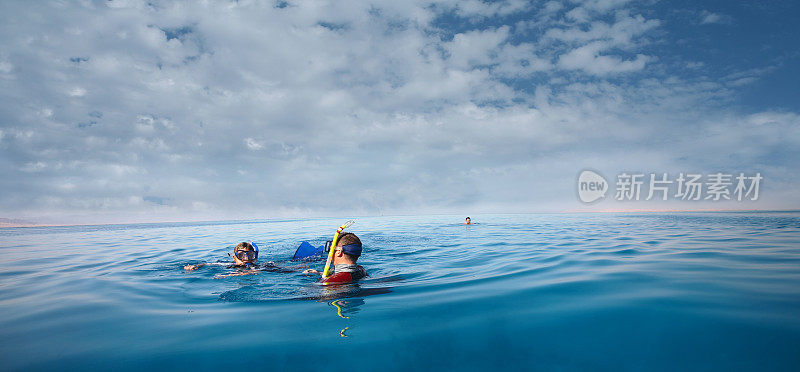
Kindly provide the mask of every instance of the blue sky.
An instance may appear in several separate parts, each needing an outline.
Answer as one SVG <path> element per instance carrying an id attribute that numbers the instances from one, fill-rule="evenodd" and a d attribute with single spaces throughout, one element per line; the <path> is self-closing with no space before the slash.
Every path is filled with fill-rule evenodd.
<path id="1" fill-rule="evenodd" d="M 800 139 L 800 49 L 793 21 L 800 13 L 797 2 L 663 1 L 592 0 L 588 1 L 461 1 L 165 2 L 163 1 L 2 2 L 0 11 L 0 216 L 49 223 L 74 223 L 439 213 L 473 215 L 481 213 L 683 209 L 796 209 Z M 597 169 L 612 181 L 620 172 L 763 174 L 761 199 L 747 202 L 638 201 L 626 203 L 606 200 L 591 206 L 580 203 L 575 194 L 577 173 L 586 168 Z"/>

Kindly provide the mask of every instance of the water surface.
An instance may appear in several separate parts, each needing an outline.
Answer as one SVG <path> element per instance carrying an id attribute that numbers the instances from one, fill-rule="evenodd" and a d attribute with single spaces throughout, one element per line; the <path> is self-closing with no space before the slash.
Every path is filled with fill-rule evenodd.
<path id="1" fill-rule="evenodd" d="M 477 225 L 464 227 L 461 216 L 361 217 L 351 229 L 364 241 L 365 252 L 360 262 L 371 276 L 357 285 L 324 288 L 300 272 L 300 264 L 287 261 L 302 239 L 321 245 L 345 219 L 323 219 L 19 228 L 0 228 L 0 361 L 6 370 L 97 368 L 123 370 L 160 369 L 216 370 L 234 367 L 303 370 L 338 367 L 365 370 L 397 370 L 531 368 L 546 370 L 800 370 L 800 213 L 679 213 L 671 214 L 561 214 L 472 216 Z M 242 240 L 254 240 L 261 248 L 260 259 L 297 271 L 219 278 L 215 276 L 237 272 L 220 263 L 187 273 L 182 266 L 192 262 L 226 263 L 233 246 Z M 322 262 L 308 262 L 309 266 L 321 269 Z"/>

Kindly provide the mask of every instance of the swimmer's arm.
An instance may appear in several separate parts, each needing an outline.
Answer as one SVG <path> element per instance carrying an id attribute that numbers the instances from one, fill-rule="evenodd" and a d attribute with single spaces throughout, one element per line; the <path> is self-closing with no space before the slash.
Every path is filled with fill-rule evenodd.
<path id="1" fill-rule="evenodd" d="M 285 266 L 276 264 L 270 260 L 267 264 L 259 269 L 260 271 L 264 271 L 284 273 L 292 273 L 298 271 L 299 267 Z M 301 266 L 304 267 L 309 267 L 307 266 Z"/>
<path id="2" fill-rule="evenodd" d="M 321 272 L 314 269 L 308 269 L 309 265 L 305 263 L 294 265 L 289 265 L 287 266 L 283 265 L 279 265 L 272 261 L 269 261 L 264 271 L 274 271 L 288 273 L 301 271 L 302 270 L 302 274 L 321 274 Z M 307 269 L 303 271 L 302 269 Z"/>
<path id="3" fill-rule="evenodd" d="M 189 271 L 195 270 L 201 268 L 205 266 L 225 266 L 229 265 L 229 263 L 217 262 L 213 262 L 209 263 L 189 264 L 184 266 L 184 270 Z"/>
<path id="4" fill-rule="evenodd" d="M 254 275 L 258 274 L 258 270 L 252 270 L 250 271 L 240 272 L 228 274 L 218 274 L 213 277 L 216 279 L 237 276 L 252 275 Z"/>
<path id="5" fill-rule="evenodd" d="M 206 265 L 206 263 L 201 263 L 199 264 L 195 264 L 193 265 L 191 264 L 184 266 L 184 270 L 189 271 L 195 270 L 200 268 Z"/>

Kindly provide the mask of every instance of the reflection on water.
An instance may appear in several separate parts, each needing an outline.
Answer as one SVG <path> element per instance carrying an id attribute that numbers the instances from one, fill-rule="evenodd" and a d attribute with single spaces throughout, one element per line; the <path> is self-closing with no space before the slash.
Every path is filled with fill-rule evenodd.
<path id="1" fill-rule="evenodd" d="M 238 302 L 263 302 L 293 300 L 307 300 L 326 301 L 339 299 L 370 296 L 391 293 L 392 287 L 371 287 L 366 288 L 357 283 L 335 285 L 305 284 L 300 287 L 291 284 L 281 283 L 266 283 L 262 280 L 237 277 L 238 288 L 220 293 L 219 299 L 223 301 Z"/>
<path id="2" fill-rule="evenodd" d="M 365 304 L 365 301 L 361 298 L 353 298 L 346 300 L 335 300 L 328 302 L 329 305 L 337 307 L 336 308 L 337 315 L 341 318 L 345 319 L 349 319 L 351 315 L 357 314 L 361 305 Z"/>
<path id="3" fill-rule="evenodd" d="M 302 275 L 305 265 L 321 270 L 323 262 L 293 262 L 289 260 L 300 241 L 324 242 L 343 221 L 325 219 L 182 224 L 152 224 L 0 229 L 0 363 L 9 370 L 104 369 L 126 370 L 195 368 L 213 370 L 229 368 L 232 354 L 242 365 L 265 365 L 285 371 L 324 368 L 336 354 L 337 363 L 367 370 L 453 369 L 480 370 L 491 368 L 561 370 L 711 369 L 800 370 L 800 245 L 800 213 L 672 213 L 668 214 L 504 215 L 471 216 L 480 224 L 463 226 L 463 216 L 415 216 L 360 218 L 352 228 L 365 245 L 360 262 L 371 275 L 357 283 L 337 286 L 319 286 L 316 276 Z M 274 261 L 277 266 L 244 276 L 225 259 L 235 243 L 250 240 L 260 245 L 260 262 Z M 185 264 L 214 263 L 197 270 L 184 271 Z"/>
<path id="4" fill-rule="evenodd" d="M 360 298 L 355 298 L 347 300 L 334 300 L 327 303 L 336 308 L 336 313 L 340 318 L 345 319 L 350 319 L 350 315 L 356 314 L 359 310 L 360 306 L 364 305 L 365 301 Z M 345 328 L 341 329 L 339 333 L 341 337 L 349 337 L 346 333 L 350 326 L 346 326 Z"/>

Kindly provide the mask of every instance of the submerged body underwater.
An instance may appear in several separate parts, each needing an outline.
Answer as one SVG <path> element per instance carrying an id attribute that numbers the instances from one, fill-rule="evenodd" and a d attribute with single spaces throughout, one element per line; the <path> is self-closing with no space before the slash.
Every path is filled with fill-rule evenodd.
<path id="1" fill-rule="evenodd" d="M 321 270 L 325 259 L 295 261 L 291 259 L 301 240 L 324 245 L 342 220 L 316 219 L 17 228 L 0 228 L 0 341 L 0 360 L 6 370 L 89 367 L 120 370 L 171 369 L 215 370 L 237 366 L 305 370 L 337 363 L 368 370 L 524 368 L 571 370 L 602 369 L 614 370 L 735 369 L 793 371 L 800 366 L 800 213 L 785 212 L 475 215 L 471 226 L 457 216 L 360 217 L 350 229 L 364 242 L 360 263 L 370 276 L 352 284 L 325 286 L 315 283 L 320 277 L 301 273 L 305 267 Z M 271 260 L 280 270 L 263 270 L 253 275 L 227 276 L 237 271 L 227 255 L 239 241 L 252 241 L 260 247 L 258 261 L 262 266 Z M 213 263 L 188 272 L 183 266 L 200 262 Z"/>

